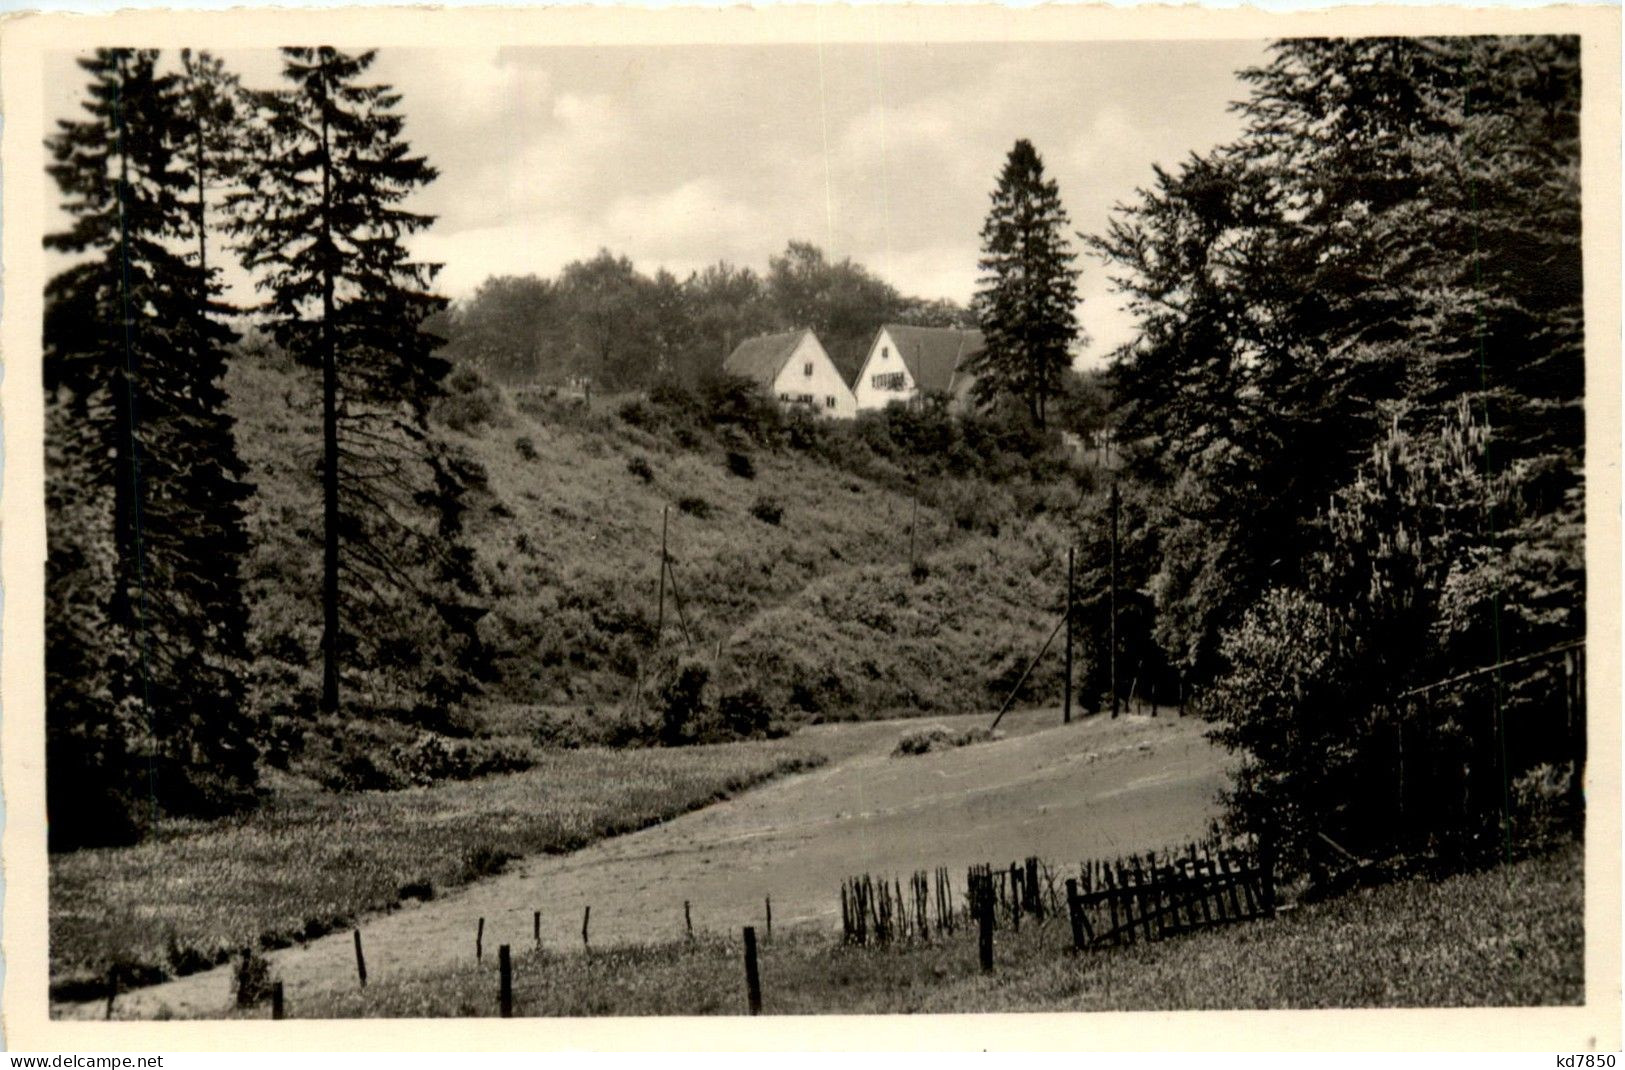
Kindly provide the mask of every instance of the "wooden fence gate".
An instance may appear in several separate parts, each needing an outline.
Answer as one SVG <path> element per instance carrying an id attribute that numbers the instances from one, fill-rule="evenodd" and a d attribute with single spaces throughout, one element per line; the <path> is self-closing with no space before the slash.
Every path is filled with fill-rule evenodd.
<path id="1" fill-rule="evenodd" d="M 1216 849 L 1192 844 L 1182 852 L 1082 864 L 1080 877 L 1066 880 L 1068 910 L 1074 947 L 1080 950 L 1111 944 L 1131 944 L 1139 940 L 1152 941 L 1202 928 L 1272 916 L 1275 911 L 1274 860 L 1270 852 L 1256 846 L 1248 851 Z"/>

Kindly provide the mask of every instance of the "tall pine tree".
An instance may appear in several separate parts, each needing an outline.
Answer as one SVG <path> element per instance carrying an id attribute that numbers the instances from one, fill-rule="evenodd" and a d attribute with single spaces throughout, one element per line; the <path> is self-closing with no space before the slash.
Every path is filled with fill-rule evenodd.
<path id="1" fill-rule="evenodd" d="M 259 271 L 275 340 L 321 376 L 323 563 L 321 712 L 337 713 L 345 686 L 357 689 L 351 702 L 441 728 L 455 700 L 467 693 L 485 656 L 474 627 L 483 613 L 471 551 L 459 544 L 466 489 L 482 474 L 431 432 L 427 416 L 450 366 L 434 352 L 442 340 L 422 330 L 423 321 L 447 303 L 429 290 L 439 266 L 411 260 L 404 240 L 433 221 L 401 206 L 413 192 L 436 178 L 435 170 L 403 141 L 399 97 L 386 86 L 363 83 L 376 53 L 348 54 L 327 47 L 283 49 L 285 88 L 255 97 L 270 151 L 230 202 L 246 265 Z"/>
<path id="2" fill-rule="evenodd" d="M 1078 272 L 1065 233 L 1069 220 L 1060 200 L 1057 183 L 1045 177 L 1043 163 L 1031 143 L 1023 138 L 1012 147 L 992 197 L 992 208 L 982 230 L 983 254 L 979 264 L 983 274 L 974 305 L 987 345 L 969 367 L 977 377 L 974 395 L 984 405 L 1001 396 L 1016 397 L 1026 404 L 1035 423 L 1045 425 L 1049 399 L 1060 391 L 1070 362 L 1069 348 L 1079 335 L 1076 317 Z"/>
<path id="3" fill-rule="evenodd" d="M 162 812 L 211 813 L 247 802 L 255 780 L 254 731 L 242 704 L 244 612 L 237 567 L 246 546 L 241 505 L 246 495 L 220 382 L 231 331 L 208 314 L 213 275 L 183 252 L 195 236 L 187 194 L 193 182 L 183 163 L 188 138 L 176 79 L 160 71 L 157 52 L 112 48 L 80 61 L 90 77 L 83 120 L 62 122 L 47 143 L 71 227 L 46 237 L 46 246 L 79 259 L 48 283 L 44 339 L 51 465 L 46 496 L 52 509 L 48 577 L 48 786 L 53 848 L 125 836 Z"/>

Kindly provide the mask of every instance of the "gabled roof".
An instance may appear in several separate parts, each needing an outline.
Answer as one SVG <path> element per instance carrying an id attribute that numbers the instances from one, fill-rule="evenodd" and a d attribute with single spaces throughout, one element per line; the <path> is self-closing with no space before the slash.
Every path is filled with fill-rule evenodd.
<path id="1" fill-rule="evenodd" d="M 779 373 L 799 345 L 803 337 L 812 332 L 801 329 L 755 337 L 741 342 L 724 361 L 723 370 L 729 374 L 749 379 L 765 387 L 771 388 Z"/>
<path id="2" fill-rule="evenodd" d="M 920 327 L 902 324 L 886 324 L 882 328 L 894 342 L 914 383 L 922 392 L 947 394 L 953 391 L 967 359 L 984 348 L 984 337 L 982 331 L 951 328 Z"/>

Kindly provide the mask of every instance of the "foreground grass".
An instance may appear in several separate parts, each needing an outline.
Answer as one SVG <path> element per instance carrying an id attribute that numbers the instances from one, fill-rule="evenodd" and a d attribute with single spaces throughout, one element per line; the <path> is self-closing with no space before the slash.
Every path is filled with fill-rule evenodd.
<path id="1" fill-rule="evenodd" d="M 760 953 L 765 1012 L 785 1014 L 1559 1005 L 1583 1002 L 1583 857 L 1577 844 L 1500 869 L 1466 874 L 1436 882 L 1419 879 L 1355 892 L 1334 901 L 1303 905 L 1274 919 L 1158 942 L 1073 956 L 1065 923 L 1057 920 L 998 935 L 994 975 L 980 973 L 973 934 L 964 932 L 930 945 L 877 950 L 845 947 L 818 932 L 779 933 Z M 739 1014 L 746 1007 L 740 940 L 711 936 L 693 942 L 632 947 L 584 955 L 521 954 L 515 961 L 515 1013 L 524 1016 Z M 319 1007 L 288 1007 L 291 1016 L 317 1011 L 321 1017 L 435 1017 L 497 1014 L 497 970 L 488 962 L 324 998 Z"/>
<path id="2" fill-rule="evenodd" d="M 363 912 L 387 909 L 410 895 L 425 897 L 500 869 L 505 858 L 578 849 L 597 840 L 644 827 L 711 803 L 773 776 L 821 765 L 830 748 L 804 737 L 667 750 L 545 751 L 534 768 L 522 773 L 398 792 L 337 795 L 310 790 L 287 792 L 242 819 L 167 824 L 156 839 L 133 847 L 85 850 L 52 857 L 50 877 L 50 943 L 53 991 L 60 998 L 88 997 L 116 963 L 127 983 L 147 983 L 214 965 L 244 946 L 279 947 L 342 927 Z M 859 745 L 842 741 L 835 751 Z"/>

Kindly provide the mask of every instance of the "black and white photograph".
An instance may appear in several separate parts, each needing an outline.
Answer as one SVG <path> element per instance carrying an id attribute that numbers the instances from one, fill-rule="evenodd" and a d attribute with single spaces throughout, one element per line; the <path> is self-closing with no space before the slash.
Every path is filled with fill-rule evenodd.
<path id="1" fill-rule="evenodd" d="M 1202 1012 L 1266 1045 L 1279 1011 L 1546 1008 L 1540 1029 L 1479 1035 L 1472 1018 L 1447 1018 L 1455 1046 L 1619 1045 L 1619 15 L 1617 8 L 1343 20 L 1210 14 L 1210 33 L 1163 14 L 1102 32 L 1088 10 L 873 9 L 642 13 L 622 31 L 541 11 L 350 20 L 317 12 L 196 14 L 6 26 L 6 1002 L 15 1044 L 112 1043 L 129 1022 L 169 1031 L 254 1022 L 256 1046 L 286 1046 L 317 1021 L 434 1039 L 474 1018 L 533 1019 L 537 1046 L 569 1045 L 569 1020 L 785 1019 L 789 1037 L 854 1016 L 1072 1014 L 1068 1048 L 1129 1012 Z M 1382 1016 L 1339 1019 L 1344 1047 L 1381 1043 Z M 1170 1044 L 1222 1036 L 1187 1020 Z"/>

